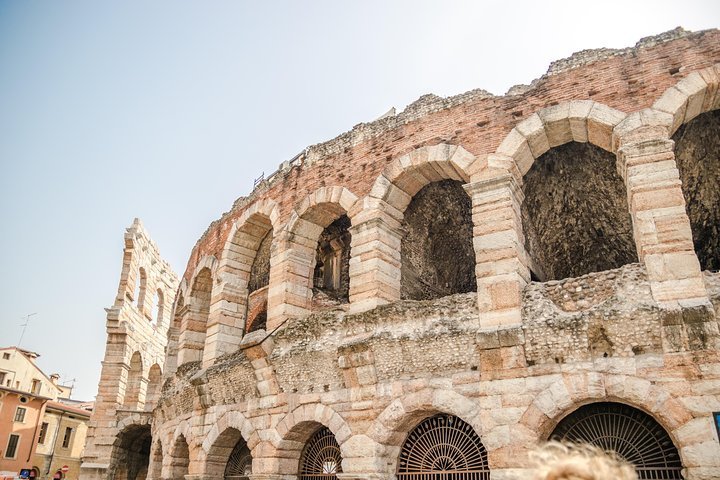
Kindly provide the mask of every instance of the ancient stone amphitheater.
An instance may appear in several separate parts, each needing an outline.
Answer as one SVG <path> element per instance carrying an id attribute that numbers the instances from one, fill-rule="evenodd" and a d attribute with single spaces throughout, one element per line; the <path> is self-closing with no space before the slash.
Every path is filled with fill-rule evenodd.
<path id="1" fill-rule="evenodd" d="M 501 97 L 479 90 L 448 98 L 426 95 L 400 112 L 354 128 L 331 141 L 307 148 L 237 201 L 196 243 L 182 279 L 175 276 L 138 220 L 127 230 L 122 273 L 114 306 L 108 309 L 106 354 L 81 475 L 86 479 L 402 480 L 495 480 L 528 477 L 528 451 L 548 438 L 587 441 L 615 451 L 636 465 L 640 478 L 720 479 L 720 447 L 713 413 L 720 410 L 720 273 L 720 30 L 691 33 L 680 29 L 640 41 L 633 49 L 584 51 L 552 64 L 546 75 Z"/>

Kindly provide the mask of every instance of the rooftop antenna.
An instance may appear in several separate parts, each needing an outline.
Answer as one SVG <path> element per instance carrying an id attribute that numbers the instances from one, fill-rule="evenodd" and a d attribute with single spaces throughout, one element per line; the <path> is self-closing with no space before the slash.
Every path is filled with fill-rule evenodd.
<path id="1" fill-rule="evenodd" d="M 21 334 L 20 339 L 17 345 L 19 349 L 27 327 L 28 326 L 30 317 L 37 314 L 37 312 L 26 315 L 25 317 L 20 317 L 25 319 L 25 323 L 20 325 L 20 326 L 24 327 Z"/>

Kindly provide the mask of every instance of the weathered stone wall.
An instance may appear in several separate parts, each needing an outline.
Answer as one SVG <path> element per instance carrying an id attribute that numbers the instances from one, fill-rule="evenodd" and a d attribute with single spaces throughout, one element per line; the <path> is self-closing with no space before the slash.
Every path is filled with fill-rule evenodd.
<path id="1" fill-rule="evenodd" d="M 212 276 L 203 358 L 191 354 L 202 345 L 187 327 L 189 318 L 201 325 L 197 300 L 184 302 L 179 347 L 168 344 L 167 377 L 153 420 L 152 478 L 215 478 L 226 460 L 228 438 L 243 438 L 253 456 L 253 476 L 295 479 L 302 447 L 322 425 L 331 430 L 341 450 L 343 475 L 350 480 L 392 479 L 396 471 L 399 451 L 410 429 L 437 412 L 455 415 L 471 425 L 486 447 L 492 480 L 515 478 L 526 473 L 528 449 L 547 439 L 557 423 L 583 404 L 612 401 L 631 405 L 649 414 L 673 438 L 689 480 L 720 477 L 720 445 L 716 440 L 711 412 L 720 410 L 720 346 L 717 274 L 702 272 L 695 252 L 671 135 L 700 114 L 720 109 L 720 31 L 692 33 L 677 31 L 641 41 L 633 50 L 587 52 L 554 65 L 546 76 L 501 98 L 477 90 L 447 100 L 427 95 L 396 116 L 360 126 L 330 142 L 310 148 L 280 169 L 208 229 L 193 251 L 179 292 L 191 300 L 193 283 L 203 270 Z M 316 254 L 324 230 L 345 215 L 350 222 L 349 304 L 312 294 Z M 433 277 L 445 266 L 469 268 L 475 291 L 421 301 L 403 300 L 403 274 L 412 263 L 405 230 L 425 259 L 415 264 L 422 277 Z M 267 329 L 244 334 L 249 312 L 257 306 L 249 285 L 253 262 L 267 232 L 272 229 L 267 290 Z M 471 261 L 453 248 L 470 229 Z M 463 234 L 440 236 L 446 215 Z M 558 278 L 546 283 L 531 282 L 531 269 L 538 278 Z M 135 413 L 121 423 L 149 421 Z M 538 256 L 539 238 L 545 241 L 544 254 Z"/>

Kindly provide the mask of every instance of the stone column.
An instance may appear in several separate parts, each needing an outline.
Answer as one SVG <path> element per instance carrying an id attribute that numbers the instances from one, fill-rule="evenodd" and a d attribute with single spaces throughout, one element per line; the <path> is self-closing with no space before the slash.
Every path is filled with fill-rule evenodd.
<path id="1" fill-rule="evenodd" d="M 491 177 L 476 179 L 464 187 L 472 199 L 473 241 L 476 257 L 476 272 L 481 329 L 517 325 L 521 323 L 521 294 L 530 277 L 524 245 L 520 208 L 523 200 L 522 190 L 515 176 L 507 172 L 499 172 Z"/>
<path id="2" fill-rule="evenodd" d="M 247 288 L 229 281 L 224 281 L 213 289 L 213 297 L 211 301 L 203 359 L 203 368 L 210 366 L 222 355 L 236 351 L 243 337 L 246 305 L 248 294 Z"/>
<path id="3" fill-rule="evenodd" d="M 353 224 L 350 230 L 351 236 L 351 256 L 349 264 L 350 287 L 349 291 L 350 313 L 357 313 L 373 309 L 379 305 L 390 303 L 400 299 L 401 279 L 401 242 L 403 234 L 401 227 L 402 214 L 382 200 L 370 199 L 377 203 L 374 208 L 364 210 L 353 218 Z"/>
<path id="4" fill-rule="evenodd" d="M 277 252 L 271 256 L 270 275 L 268 293 L 267 330 L 272 331 L 289 318 L 307 315 L 310 310 L 310 303 L 312 296 L 312 280 L 315 263 L 315 253 L 317 245 L 317 240 L 323 229 L 319 226 L 302 219 L 298 219 L 296 227 L 293 232 L 283 232 L 277 242 Z"/>
<path id="5" fill-rule="evenodd" d="M 181 332 L 179 336 L 179 342 L 178 365 L 190 362 L 202 360 L 203 351 L 205 340 L 205 333 L 207 318 L 198 308 L 196 305 L 190 304 L 186 307 L 181 323 Z"/>
<path id="6" fill-rule="evenodd" d="M 618 152 L 618 168 L 626 183 L 629 209 L 631 214 L 638 257 L 646 266 L 653 296 L 662 307 L 669 308 L 706 304 L 708 299 L 698 260 L 694 250 L 691 227 L 685 208 L 685 203 L 674 155 L 674 142 L 669 139 L 635 133 L 630 141 L 622 142 Z"/>

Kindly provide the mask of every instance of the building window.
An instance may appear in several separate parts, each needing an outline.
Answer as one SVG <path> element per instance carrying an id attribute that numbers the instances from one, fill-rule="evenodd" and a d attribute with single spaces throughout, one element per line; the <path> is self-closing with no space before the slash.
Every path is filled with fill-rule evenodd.
<path id="1" fill-rule="evenodd" d="M 48 423 L 46 422 L 42 422 L 38 442 L 39 444 L 43 444 L 45 443 L 48 427 Z"/>
<path id="2" fill-rule="evenodd" d="M 69 446 L 72 433 L 73 429 L 69 427 L 66 427 L 65 433 L 62 445 L 62 448 L 68 448 Z"/>
<path id="3" fill-rule="evenodd" d="M 14 421 L 17 422 L 21 422 L 21 423 L 25 421 L 26 408 L 22 407 L 17 407 L 15 416 Z"/>
<path id="4" fill-rule="evenodd" d="M 6 372 L 0 372 L 0 385 L 3 385 L 5 382 Z"/>
<path id="5" fill-rule="evenodd" d="M 3 353 L 3 359 L 5 360 L 9 360 L 10 358 L 10 353 L 9 353 L 5 352 L 7 353 Z"/>
<path id="6" fill-rule="evenodd" d="M 40 395 L 41 384 L 40 380 L 36 379 L 32 379 L 31 393 L 32 393 L 36 395 Z"/>
<path id="7" fill-rule="evenodd" d="M 7 447 L 5 454 L 5 458 L 16 458 L 17 449 L 19 442 L 20 436 L 16 434 L 10 434 Z"/>

